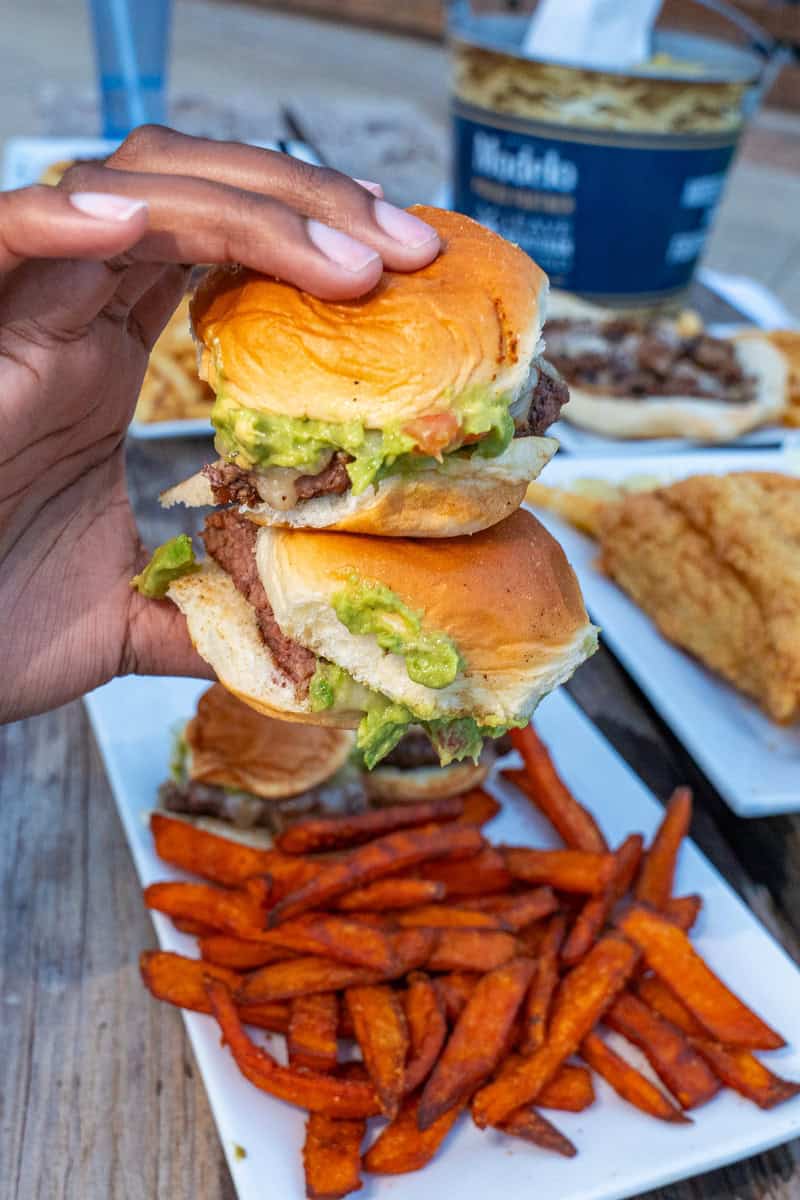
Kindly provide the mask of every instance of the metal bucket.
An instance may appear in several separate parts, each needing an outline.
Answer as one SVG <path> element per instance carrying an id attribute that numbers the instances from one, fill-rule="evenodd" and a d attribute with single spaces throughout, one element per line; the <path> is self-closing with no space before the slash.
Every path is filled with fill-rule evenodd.
<path id="1" fill-rule="evenodd" d="M 693 34 L 656 30 L 653 59 L 639 70 L 613 71 L 533 60 L 520 53 L 528 18 L 491 13 L 475 15 L 464 0 L 450 6 L 454 149 L 453 206 L 518 243 L 545 269 L 552 285 L 613 306 L 650 306 L 676 297 L 686 290 L 703 249 L 742 129 L 756 104 L 766 61 L 764 53 Z"/>

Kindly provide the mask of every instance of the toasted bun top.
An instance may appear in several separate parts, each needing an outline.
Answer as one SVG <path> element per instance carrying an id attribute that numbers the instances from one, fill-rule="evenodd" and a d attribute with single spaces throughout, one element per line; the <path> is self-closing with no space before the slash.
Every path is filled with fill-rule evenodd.
<path id="1" fill-rule="evenodd" d="M 215 684 L 201 696 L 195 716 L 186 725 L 185 735 L 190 751 L 190 777 L 196 781 L 244 791 L 266 799 L 277 799 L 298 794 L 325 781 L 344 764 L 353 746 L 353 735 L 346 730 L 284 722 L 262 714 L 238 699 L 219 684 Z"/>
<path id="2" fill-rule="evenodd" d="M 203 345 L 200 374 L 215 386 L 221 373 L 227 396 L 243 406 L 287 415 L 339 422 L 352 419 L 375 429 L 448 410 L 453 399 L 474 386 L 515 397 L 522 386 L 539 339 L 547 281 L 541 269 L 516 246 L 466 216 L 417 205 L 410 210 L 438 230 L 442 243 L 442 253 L 426 267 L 408 274 L 386 270 L 377 286 L 364 298 L 338 303 L 322 301 L 288 284 L 239 268 L 216 268 L 207 275 L 195 294 L 191 310 L 195 334 Z"/>

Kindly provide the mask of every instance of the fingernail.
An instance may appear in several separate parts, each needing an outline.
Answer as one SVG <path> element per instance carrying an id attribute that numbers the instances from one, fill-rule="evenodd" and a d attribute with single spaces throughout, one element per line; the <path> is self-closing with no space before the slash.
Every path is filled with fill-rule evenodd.
<path id="1" fill-rule="evenodd" d="M 410 213 L 394 206 L 381 199 L 374 201 L 374 210 L 376 221 L 388 235 L 408 248 L 419 248 L 437 238 L 437 233 L 433 228 Z"/>
<path id="2" fill-rule="evenodd" d="M 362 243 L 340 231 L 313 219 L 309 219 L 306 224 L 309 238 L 312 242 L 329 260 L 350 271 L 358 272 L 379 258 L 378 253 Z"/>
<path id="3" fill-rule="evenodd" d="M 372 181 L 360 179 L 354 177 L 354 182 L 355 182 L 365 189 L 369 191 L 378 198 L 383 198 L 384 194 L 383 188 L 379 183 Z"/>
<path id="4" fill-rule="evenodd" d="M 69 195 L 70 203 L 81 212 L 94 218 L 107 221 L 126 221 L 130 219 L 138 212 L 147 207 L 145 201 L 114 194 L 87 192 L 76 192 Z"/>

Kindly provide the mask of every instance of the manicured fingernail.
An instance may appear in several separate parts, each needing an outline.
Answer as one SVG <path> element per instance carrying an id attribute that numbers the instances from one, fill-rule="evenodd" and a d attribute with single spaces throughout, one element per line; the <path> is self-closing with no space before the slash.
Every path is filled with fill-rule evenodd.
<path id="1" fill-rule="evenodd" d="M 145 201 L 114 194 L 88 192 L 84 193 L 76 192 L 69 195 L 70 203 L 81 212 L 94 218 L 107 221 L 128 221 L 141 210 L 147 207 Z"/>
<path id="2" fill-rule="evenodd" d="M 374 203 L 375 220 L 388 235 L 408 248 L 417 249 L 437 238 L 437 233 L 433 228 L 410 213 L 394 206 L 381 199 L 377 199 Z"/>
<path id="3" fill-rule="evenodd" d="M 358 272 L 379 258 L 378 253 L 362 243 L 342 232 L 313 219 L 309 219 L 306 224 L 309 238 L 313 243 L 329 260 L 350 271 Z"/>
<path id="4" fill-rule="evenodd" d="M 360 179 L 354 177 L 354 181 L 363 188 L 369 191 L 378 198 L 383 198 L 384 194 L 383 188 L 379 183 L 372 181 Z"/>

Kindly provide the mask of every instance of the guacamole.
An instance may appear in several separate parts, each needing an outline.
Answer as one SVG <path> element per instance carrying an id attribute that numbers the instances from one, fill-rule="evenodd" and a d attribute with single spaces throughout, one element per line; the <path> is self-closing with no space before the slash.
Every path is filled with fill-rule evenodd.
<path id="1" fill-rule="evenodd" d="M 172 582 L 185 575 L 199 571 L 200 567 L 195 560 L 191 539 L 187 534 L 181 534 L 157 548 L 145 568 L 130 581 L 130 585 L 148 598 L 163 598 Z"/>

